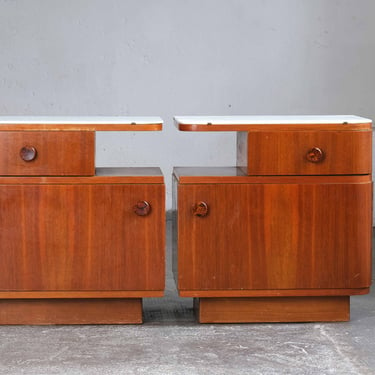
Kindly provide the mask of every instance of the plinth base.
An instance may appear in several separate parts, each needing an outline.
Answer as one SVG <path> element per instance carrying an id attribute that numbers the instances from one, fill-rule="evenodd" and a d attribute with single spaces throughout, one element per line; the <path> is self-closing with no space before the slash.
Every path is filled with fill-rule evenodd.
<path id="1" fill-rule="evenodd" d="M 348 321 L 350 318 L 350 296 L 335 296 L 333 297 L 277 297 L 255 298 L 251 297 L 247 298 L 198 298 L 194 299 L 194 305 L 197 318 L 200 323 L 245 323 L 276 322 L 325 322 Z"/>
<path id="2" fill-rule="evenodd" d="M 66 324 L 138 324 L 142 323 L 142 298 L 132 298 L 130 299 L 6 299 L 0 300 L 0 325 L 43 325 Z"/>

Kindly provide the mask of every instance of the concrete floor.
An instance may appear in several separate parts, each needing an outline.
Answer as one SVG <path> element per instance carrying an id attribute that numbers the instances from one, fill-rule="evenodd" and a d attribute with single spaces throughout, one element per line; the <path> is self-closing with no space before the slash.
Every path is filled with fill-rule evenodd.
<path id="1" fill-rule="evenodd" d="M 208 325 L 195 324 L 192 307 L 192 299 L 178 299 L 169 265 L 166 295 L 163 299 L 149 299 L 144 302 L 145 324 L 137 326 L 0 326 L 0 374 L 33 374 L 37 375 L 64 374 L 179 374 L 198 375 L 213 374 L 217 375 L 246 374 L 320 374 L 375 374 L 375 291 L 366 296 L 351 297 L 351 321 L 346 323 L 274 324 Z M 168 249 L 170 253 L 171 243 L 169 238 Z"/>

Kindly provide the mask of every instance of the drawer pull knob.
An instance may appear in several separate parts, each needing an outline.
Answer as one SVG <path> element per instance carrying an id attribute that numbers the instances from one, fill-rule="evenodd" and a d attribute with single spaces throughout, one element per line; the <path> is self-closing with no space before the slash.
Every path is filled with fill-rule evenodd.
<path id="1" fill-rule="evenodd" d="M 20 152 L 20 156 L 24 161 L 29 162 L 35 160 L 37 156 L 37 151 L 35 147 L 31 146 L 25 146 L 21 148 Z"/>
<path id="2" fill-rule="evenodd" d="M 315 163 L 319 163 L 323 161 L 325 156 L 324 152 L 319 148 L 318 147 L 314 147 L 308 151 L 306 155 L 306 159 L 310 162 Z"/>
<path id="3" fill-rule="evenodd" d="M 134 207 L 133 206 L 133 211 L 139 216 L 145 216 L 149 215 L 151 211 L 151 207 L 149 203 L 146 201 L 138 201 Z"/>
<path id="4" fill-rule="evenodd" d="M 208 215 L 209 209 L 209 208 L 206 202 L 200 201 L 193 206 L 193 215 L 199 217 L 204 217 Z"/>

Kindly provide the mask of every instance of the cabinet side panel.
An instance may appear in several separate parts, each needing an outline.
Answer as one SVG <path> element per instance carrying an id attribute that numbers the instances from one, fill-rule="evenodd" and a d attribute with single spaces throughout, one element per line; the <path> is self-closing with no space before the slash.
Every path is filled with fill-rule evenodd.
<path id="1" fill-rule="evenodd" d="M 178 284 L 178 216 L 177 212 L 178 188 L 178 182 L 177 178 L 173 174 L 172 185 L 172 270 L 174 278 L 176 285 Z"/>
<path id="2" fill-rule="evenodd" d="M 238 167 L 246 173 L 247 173 L 248 159 L 248 132 L 237 132 L 237 150 L 236 159 L 237 157 L 236 163 L 237 167 Z"/>

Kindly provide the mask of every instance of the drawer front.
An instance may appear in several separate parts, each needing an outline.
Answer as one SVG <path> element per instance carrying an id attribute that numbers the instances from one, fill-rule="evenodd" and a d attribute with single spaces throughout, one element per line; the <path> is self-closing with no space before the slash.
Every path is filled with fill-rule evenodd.
<path id="1" fill-rule="evenodd" d="M 0 164 L 0 175 L 24 175 L 28 176 L 35 175 L 39 175 L 43 176 L 50 175 L 82 175 L 91 176 L 95 174 L 95 133 L 90 131 L 85 132 L 53 131 L 37 131 L 35 132 L 0 132 L 0 147 L 1 151 Z"/>
<path id="2" fill-rule="evenodd" d="M 322 132 L 312 131 L 302 131 L 298 132 L 286 131 L 284 132 L 254 132 L 248 134 L 247 161 L 247 174 L 252 175 L 320 175 L 343 174 L 371 174 L 371 158 L 372 136 L 371 131 L 345 132 L 326 131 Z"/>

